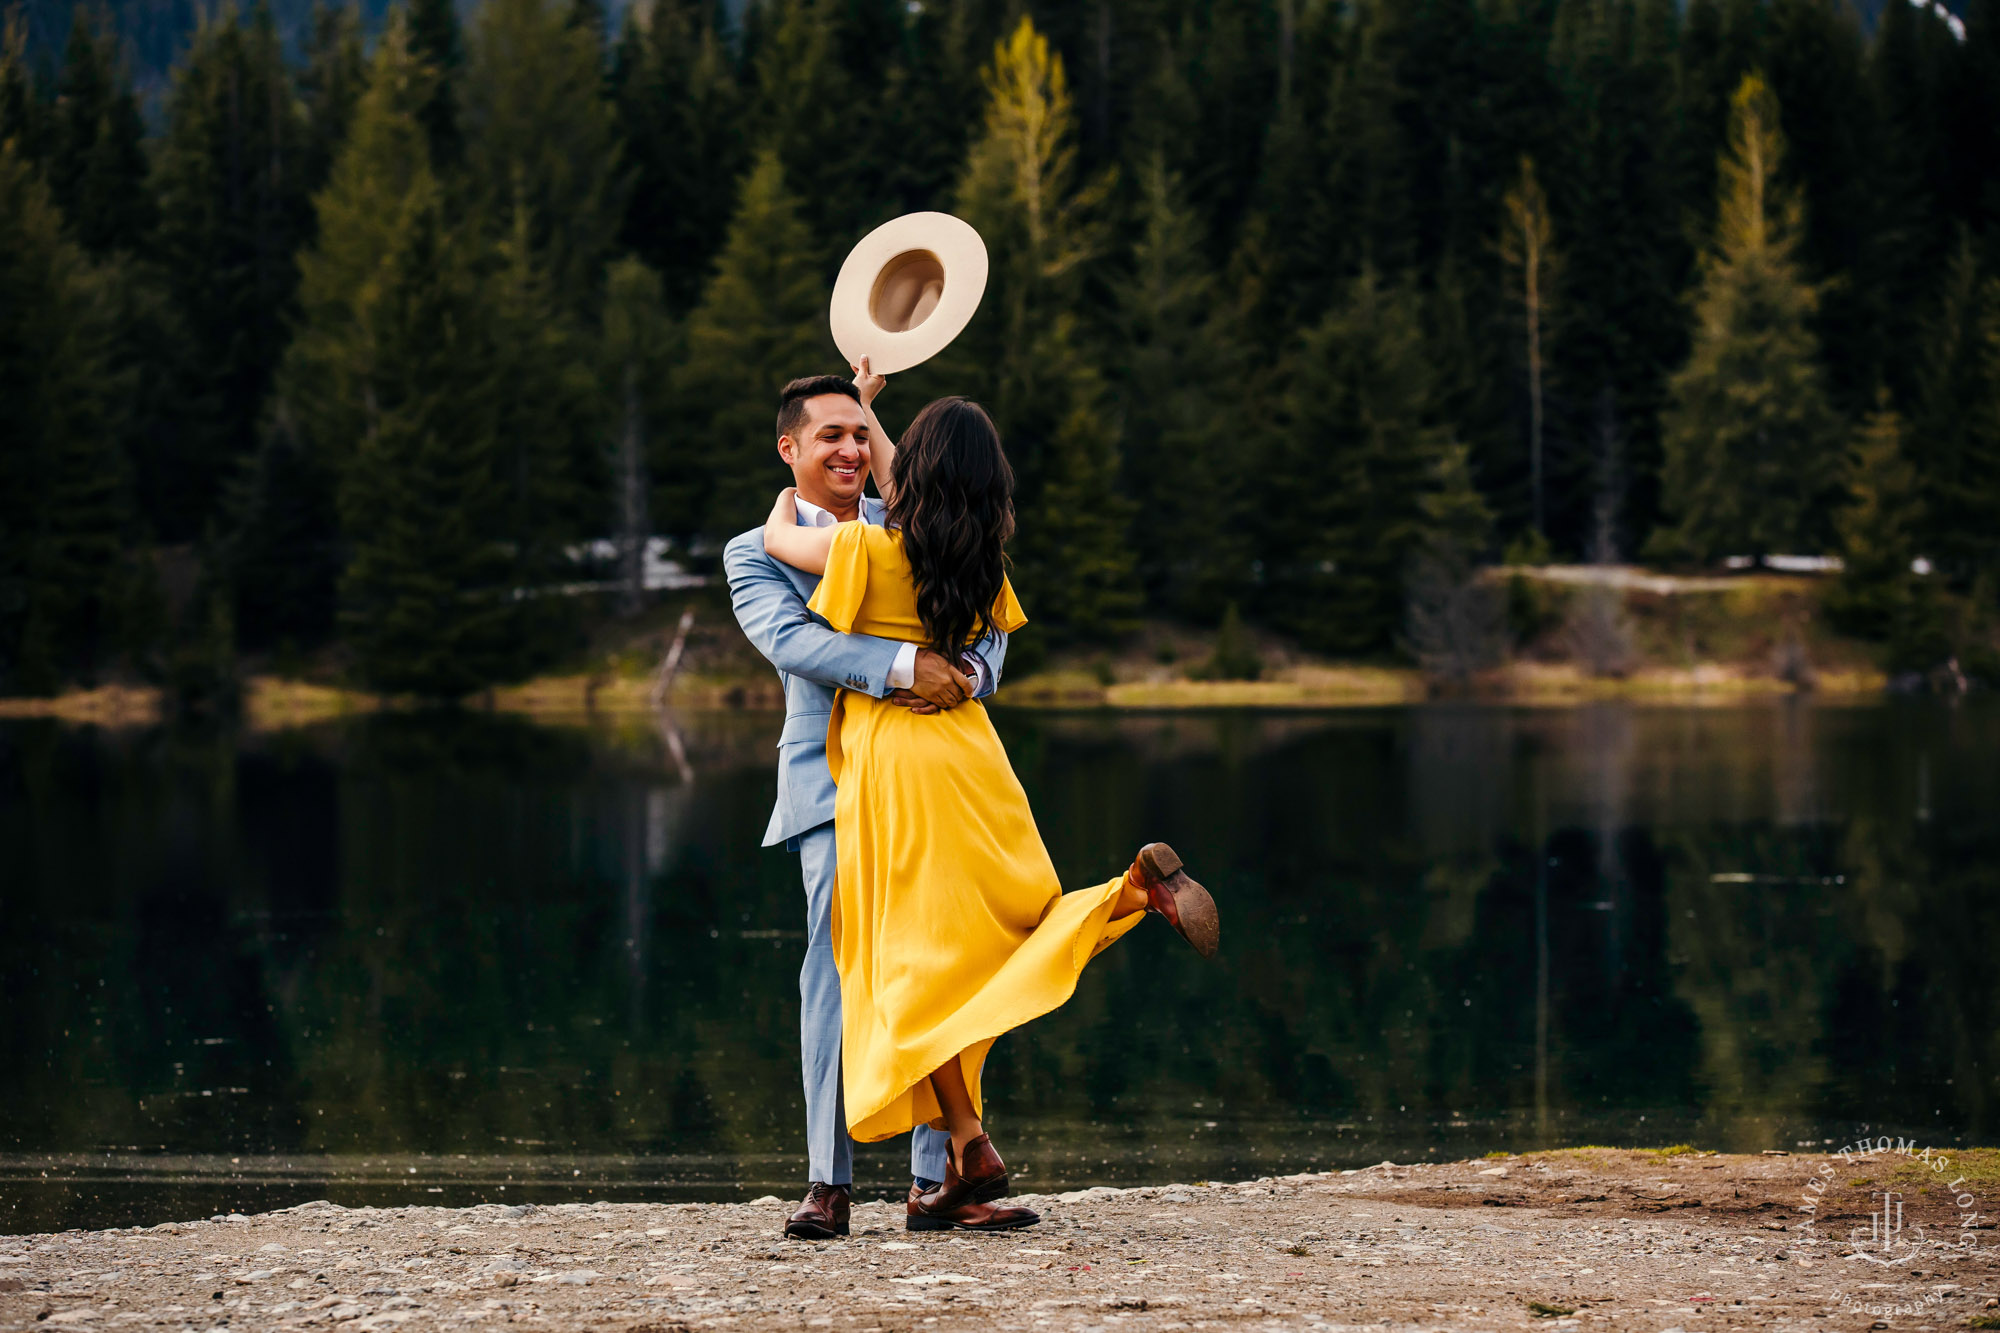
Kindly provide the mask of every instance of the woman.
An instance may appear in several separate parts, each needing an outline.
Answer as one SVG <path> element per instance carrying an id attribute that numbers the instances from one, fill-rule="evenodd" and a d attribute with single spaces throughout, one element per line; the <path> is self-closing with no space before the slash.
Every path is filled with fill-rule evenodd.
<path id="1" fill-rule="evenodd" d="M 945 713 L 919 714 L 857 692 L 841 691 L 832 710 L 826 753 L 837 787 L 838 886 L 831 935 L 842 982 L 844 1091 L 851 1137 L 876 1142 L 926 1122 L 950 1133 L 946 1180 L 930 1192 L 910 1191 L 908 1228 L 1005 1230 L 1040 1220 L 1029 1210 L 990 1207 L 1007 1192 L 1007 1169 L 981 1126 L 980 1067 L 997 1036 L 1066 1002 L 1086 961 L 1155 910 L 1206 957 L 1214 954 L 1219 934 L 1214 902 L 1164 843 L 1149 844 L 1120 879 L 1064 895 L 1024 795 L 985 709 L 975 700 Z M 897 448 L 872 420 L 871 472 L 887 504 L 887 526 L 850 522 L 824 528 L 799 527 L 792 488 L 781 493 L 764 530 L 766 552 L 803 571 L 825 575 L 808 605 L 837 629 L 918 643 L 954 660 L 992 628 L 1012 632 L 1027 622 L 1005 576 L 1003 546 L 1013 530 L 1012 474 L 993 423 L 978 404 L 947 397 L 923 408 Z M 866 408 L 882 380 L 859 375 Z"/>

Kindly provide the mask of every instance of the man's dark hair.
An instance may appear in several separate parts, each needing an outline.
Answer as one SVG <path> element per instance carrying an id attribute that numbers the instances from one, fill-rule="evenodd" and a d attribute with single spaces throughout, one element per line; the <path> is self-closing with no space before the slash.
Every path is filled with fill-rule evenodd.
<path id="1" fill-rule="evenodd" d="M 859 391 L 851 380 L 835 375 L 820 375 L 795 379 L 786 384 L 781 392 L 776 422 L 778 435 L 797 437 L 795 433 L 805 424 L 808 414 L 805 404 L 808 399 L 827 394 L 840 394 L 860 403 Z"/>

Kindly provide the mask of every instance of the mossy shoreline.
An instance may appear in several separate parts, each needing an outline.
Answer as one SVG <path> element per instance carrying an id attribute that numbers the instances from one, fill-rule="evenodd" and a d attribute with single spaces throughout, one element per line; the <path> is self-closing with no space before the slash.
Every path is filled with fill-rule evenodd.
<path id="1" fill-rule="evenodd" d="M 1819 610 L 1824 580 L 1784 575 L 1684 578 L 1641 570 L 1561 567 L 1490 570 L 1487 577 L 1506 585 L 1518 623 L 1505 661 L 1446 683 L 1409 665 L 1319 659 L 1278 636 L 1254 632 L 1231 646 L 1232 659 L 1249 664 L 1219 680 L 1217 634 L 1158 621 L 1142 625 L 1118 649 L 1064 648 L 1008 675 L 999 703 L 1014 708 L 1151 710 L 1364 708 L 1402 705 L 1440 698 L 1513 706 L 1559 707 L 1613 700 L 1664 706 L 1724 706 L 1804 694 L 1826 703 L 1860 703 L 1882 696 L 1891 685 L 1873 646 L 1833 634 Z M 599 623 L 589 646 L 557 670 L 468 697 L 460 706 L 557 722 L 649 712 L 654 708 L 655 673 L 684 608 L 697 611 L 697 623 L 666 701 L 675 708 L 757 710 L 783 707 L 778 681 L 736 628 L 724 601 L 709 589 L 632 621 Z M 279 730 L 354 714 L 419 707 L 417 701 L 380 696 L 344 684 L 331 664 L 285 674 L 254 660 L 247 662 L 240 709 L 252 729 Z M 0 699 L 0 717 L 48 717 L 102 726 L 150 726 L 167 714 L 169 701 L 157 686 L 109 685 L 34 699 Z M 1570 611 L 1592 587 L 1611 591 L 1617 599 L 1618 660 L 1606 663 L 1599 645 L 1581 643 Z"/>

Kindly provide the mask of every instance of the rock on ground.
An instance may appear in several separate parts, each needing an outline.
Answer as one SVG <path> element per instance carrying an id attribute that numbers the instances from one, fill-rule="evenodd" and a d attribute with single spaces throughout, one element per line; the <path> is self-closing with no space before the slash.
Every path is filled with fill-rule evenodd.
<path id="1" fill-rule="evenodd" d="M 274 1213 L 97 1232 L 0 1237 L 0 1329 L 240 1329 L 533 1328 L 665 1333 L 670 1330 L 831 1328 L 869 1333 L 1099 1329 L 1615 1329 L 1674 1330 L 2000 1327 L 2000 1273 L 1990 1221 L 1961 1228 L 1955 1203 L 1913 1184 L 1906 1227 L 1927 1232 L 1894 1264 L 1867 1243 L 1866 1161 L 1842 1162 L 1810 1228 L 1797 1209 L 1821 1159 L 1580 1150 L 1447 1164 L 1391 1166 L 1260 1180 L 1024 1196 L 1045 1218 L 1039 1227 L 1001 1235 L 906 1233 L 900 1206 L 858 1205 L 850 1238 L 821 1244 L 785 1241 L 778 1232 L 793 1202 L 371 1209 L 312 1203 Z"/>

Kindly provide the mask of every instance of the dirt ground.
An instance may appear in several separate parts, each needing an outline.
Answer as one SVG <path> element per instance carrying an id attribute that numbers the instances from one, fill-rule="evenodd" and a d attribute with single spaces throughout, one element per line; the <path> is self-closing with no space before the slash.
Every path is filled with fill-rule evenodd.
<path id="1" fill-rule="evenodd" d="M 1943 1170 L 1907 1154 L 1752 1156 L 1584 1149 L 1445 1164 L 1394 1165 L 1229 1184 L 1204 1182 L 1021 1198 L 1044 1213 L 1040 1226 L 1006 1235 L 906 1233 L 901 1206 L 859 1205 L 850 1239 L 810 1244 L 780 1238 L 790 1203 L 368 1209 L 313 1203 L 269 1214 L 97 1232 L 0 1238 L 0 1328 L 376 1329 L 516 1325 L 613 1333 L 824 1328 L 880 1333 L 1010 1329 L 1640 1329 L 1662 1333 L 1749 1328 L 1882 1329 L 2000 1328 L 2000 1236 L 1987 1209 L 2000 1202 L 2000 1151 L 1966 1151 Z M 1886 1240 L 1870 1218 L 1886 1189 L 1900 1196 L 1902 1229 Z"/>

